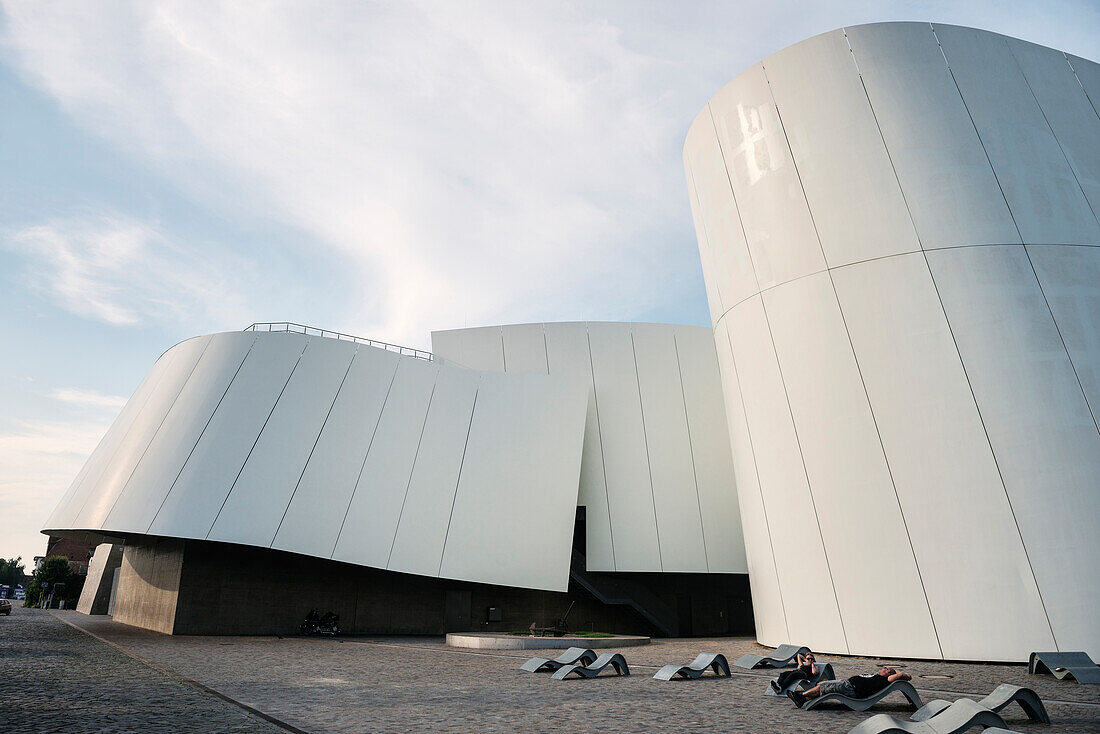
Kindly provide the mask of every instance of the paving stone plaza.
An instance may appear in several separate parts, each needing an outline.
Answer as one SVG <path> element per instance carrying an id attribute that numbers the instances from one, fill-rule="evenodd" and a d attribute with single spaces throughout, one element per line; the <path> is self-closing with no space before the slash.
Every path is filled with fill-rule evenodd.
<path id="1" fill-rule="evenodd" d="M 688 638 L 664 640 L 622 651 L 631 666 L 632 676 L 560 681 L 517 670 L 529 655 L 523 651 L 460 650 L 446 647 L 440 637 L 355 637 L 337 638 L 168 636 L 72 612 L 47 612 L 16 607 L 0 623 L 0 730 L 22 732 L 278 732 L 534 731 L 552 728 L 579 731 L 699 730 L 749 732 L 845 732 L 875 712 L 908 716 L 901 696 L 890 697 L 864 714 L 837 708 L 805 712 L 782 700 L 762 695 L 770 675 L 763 671 L 735 672 L 732 678 L 658 682 L 651 677 L 666 662 L 688 662 L 700 651 L 723 652 L 731 661 L 743 653 L 763 650 L 747 638 Z M 839 677 L 866 672 L 886 663 L 910 673 L 923 699 L 981 698 L 1001 682 L 1030 686 L 1045 700 L 1054 725 L 1032 724 L 1015 705 L 1002 712 L 1013 731 L 1076 734 L 1100 731 L 1100 689 L 1027 674 L 1026 666 L 940 663 L 819 655 L 820 662 L 832 662 Z"/>

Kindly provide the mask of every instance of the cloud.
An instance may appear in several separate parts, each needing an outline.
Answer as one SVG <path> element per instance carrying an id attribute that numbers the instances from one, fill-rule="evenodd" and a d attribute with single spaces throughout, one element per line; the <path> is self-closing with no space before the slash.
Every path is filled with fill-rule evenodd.
<path id="1" fill-rule="evenodd" d="M 97 391 L 77 388 L 55 388 L 51 393 L 51 397 L 62 402 L 99 408 L 121 408 L 127 401 L 127 397 L 101 394 Z"/>
<path id="2" fill-rule="evenodd" d="M 601 16 L 562 4 L 485 4 L 355 3 L 210 6 L 188 2 L 120 3 L 107 13 L 102 5 L 8 3 L 5 45 L 26 77 L 53 96 L 79 122 L 155 168 L 208 206 L 240 216 L 269 217 L 307 233 L 311 246 L 337 253 L 345 260 L 349 310 L 334 325 L 397 341 L 422 341 L 431 328 L 528 317 L 612 316 L 668 294 L 667 278 L 697 269 L 679 157 L 680 140 L 694 110 L 666 90 L 671 67 L 668 60 L 627 47 L 621 30 Z M 71 274 L 63 300 L 110 323 L 133 323 L 142 310 L 87 277 L 87 269 L 54 259 L 57 269 Z M 77 265 L 105 265 L 88 242 Z M 126 257 L 131 239 L 124 236 L 102 244 Z M 27 235 L 67 255 L 49 231 Z M 683 220 L 678 241 L 668 237 L 668 220 Z"/>
<path id="3" fill-rule="evenodd" d="M 247 309 L 229 273 L 244 272 L 231 253 L 191 245 L 181 246 L 152 225 L 119 217 L 86 215 L 23 228 L 6 236 L 3 245 L 23 257 L 25 265 L 24 277 L 30 289 L 64 309 L 79 316 L 117 326 L 129 326 L 150 323 L 192 323 L 196 320 L 245 323 Z"/>

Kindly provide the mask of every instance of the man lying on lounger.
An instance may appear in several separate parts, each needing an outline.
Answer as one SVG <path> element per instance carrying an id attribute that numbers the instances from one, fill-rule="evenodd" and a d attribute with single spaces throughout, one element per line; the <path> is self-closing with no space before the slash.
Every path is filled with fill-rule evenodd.
<path id="1" fill-rule="evenodd" d="M 812 699 L 828 694 L 836 693 L 853 698 L 860 699 L 869 697 L 883 690 L 891 683 L 897 680 L 911 680 L 911 675 L 907 673 L 898 673 L 894 668 L 884 667 L 878 673 L 853 676 L 846 679 L 830 681 L 825 681 L 804 692 L 793 690 L 787 692 L 787 696 L 800 708 L 804 705 L 807 699 Z"/>

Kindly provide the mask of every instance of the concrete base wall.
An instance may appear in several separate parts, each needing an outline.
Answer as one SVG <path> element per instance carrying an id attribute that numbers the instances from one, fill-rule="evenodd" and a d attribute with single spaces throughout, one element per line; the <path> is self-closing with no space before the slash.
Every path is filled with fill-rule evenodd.
<path id="1" fill-rule="evenodd" d="M 126 546 L 116 603 L 115 621 L 176 634 L 294 634 L 310 609 L 339 613 L 341 632 L 356 634 L 441 634 L 454 631 L 505 632 L 552 624 L 576 601 L 567 621 L 571 629 L 649 635 L 658 633 L 630 607 L 604 604 L 579 587 L 560 593 L 443 580 L 384 571 L 273 550 L 202 541 L 165 541 Z M 663 574 L 636 574 L 651 590 L 687 617 L 680 624 L 681 634 L 753 634 L 746 575 Z M 501 622 L 488 622 L 490 607 L 500 610 Z"/>
<path id="2" fill-rule="evenodd" d="M 164 633 L 174 633 L 176 626 L 176 615 L 181 573 L 184 561 L 184 542 L 175 540 L 150 540 L 126 545 L 120 569 L 118 590 L 115 603 L 114 616 L 115 621 Z"/>
<path id="3" fill-rule="evenodd" d="M 98 545 L 89 563 L 88 573 L 76 608 L 78 612 L 93 615 L 108 614 L 115 569 L 121 567 L 123 549 L 121 545 L 105 543 Z"/>

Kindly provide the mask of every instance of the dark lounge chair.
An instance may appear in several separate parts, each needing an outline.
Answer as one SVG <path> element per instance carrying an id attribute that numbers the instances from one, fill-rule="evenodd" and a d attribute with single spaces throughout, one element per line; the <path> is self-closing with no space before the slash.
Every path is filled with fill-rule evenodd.
<path id="1" fill-rule="evenodd" d="M 787 666 L 798 653 L 810 653 L 810 648 L 803 646 L 785 645 L 778 647 L 771 655 L 763 656 L 752 654 L 742 655 L 733 665 L 746 669 L 752 669 L 760 667 L 773 667 L 777 668 Z"/>
<path id="2" fill-rule="evenodd" d="M 871 717 L 850 730 L 849 734 L 958 734 L 975 727 L 997 727 L 997 729 L 987 728 L 986 731 L 1004 731 L 1006 726 L 999 715 L 971 700 L 963 698 L 955 702 L 940 714 L 927 721 L 919 722 L 901 720 L 887 714 L 879 714 Z"/>
<path id="3" fill-rule="evenodd" d="M 674 664 L 665 665 L 654 675 L 654 679 L 669 681 L 676 675 L 690 679 L 699 679 L 708 668 L 713 669 L 716 676 L 729 677 L 731 674 L 728 663 L 724 655 L 713 653 L 700 653 L 690 664 L 678 666 Z"/>
<path id="4" fill-rule="evenodd" d="M 1002 683 L 989 694 L 976 703 L 994 712 L 1000 712 L 1015 700 L 1031 720 L 1051 724 L 1050 718 L 1039 696 L 1031 689 L 1006 683 Z M 924 721 L 934 718 L 950 707 L 953 703 L 940 699 L 928 702 L 912 715 L 911 720 L 916 721 Z"/>
<path id="5" fill-rule="evenodd" d="M 810 710 L 830 701 L 838 702 L 855 711 L 864 711 L 877 703 L 888 695 L 895 692 L 900 693 L 907 698 L 914 709 L 919 709 L 922 705 L 920 697 L 916 690 L 909 681 L 901 680 L 895 680 L 882 690 L 866 698 L 854 698 L 838 693 L 830 693 L 814 698 L 806 700 L 802 710 Z"/>
<path id="6" fill-rule="evenodd" d="M 1036 674 L 1049 672 L 1059 679 L 1071 677 L 1081 684 L 1089 684 L 1100 685 L 1100 670 L 1087 653 L 1080 651 L 1075 652 L 1031 652 L 1029 660 L 1029 674 Z"/>
<path id="7" fill-rule="evenodd" d="M 563 666 L 553 674 L 552 679 L 563 680 L 569 675 L 574 673 L 583 678 L 595 678 L 606 668 L 611 666 L 617 675 L 626 676 L 630 675 L 629 669 L 625 660 L 620 653 L 601 655 L 597 660 L 589 665 L 572 664 Z"/>
<path id="8" fill-rule="evenodd" d="M 576 647 L 570 647 L 555 659 L 549 659 L 538 657 L 533 657 L 521 666 L 521 670 L 529 672 L 554 672 L 563 666 L 580 662 L 586 665 L 595 661 L 597 656 L 594 650 Z"/>

